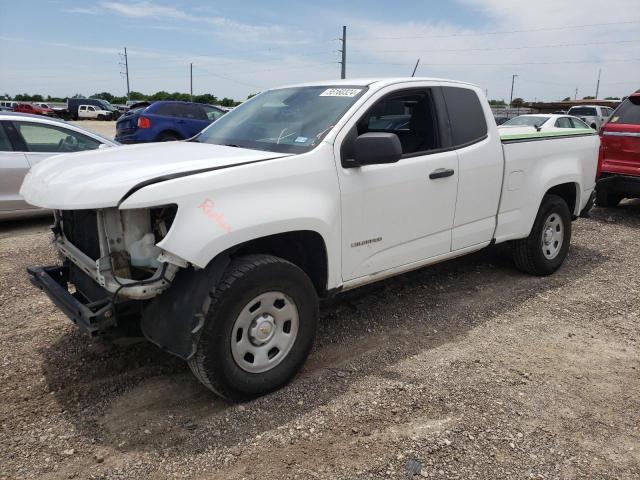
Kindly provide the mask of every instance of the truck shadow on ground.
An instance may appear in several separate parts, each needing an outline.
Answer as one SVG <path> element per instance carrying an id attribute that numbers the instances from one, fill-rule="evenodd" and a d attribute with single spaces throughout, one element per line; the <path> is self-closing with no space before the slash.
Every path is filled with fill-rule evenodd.
<path id="1" fill-rule="evenodd" d="M 320 326 L 315 348 L 303 370 L 290 385 L 278 391 L 240 406 L 225 402 L 201 386 L 192 376 L 185 363 L 164 353 L 149 343 L 120 347 L 89 340 L 73 327 L 55 343 L 43 350 L 45 380 L 79 434 L 96 444 L 121 450 L 162 451 L 164 455 L 173 455 L 186 448 L 195 455 L 211 446 L 231 446 L 288 423 L 341 395 L 360 379 L 370 375 L 389 377 L 389 368 L 416 353 L 458 340 L 473 328 L 517 307 L 530 298 L 562 287 L 606 261 L 607 257 L 599 252 L 582 246 L 573 246 L 564 267 L 553 276 L 541 278 L 528 276 L 515 270 L 506 246 L 495 246 L 466 257 L 416 271 L 346 293 L 322 305 Z"/>
<path id="2" fill-rule="evenodd" d="M 594 207 L 591 211 L 591 216 L 590 220 L 600 223 L 614 224 L 619 223 L 631 226 L 640 226 L 640 199 L 624 199 L 617 207 L 613 208 Z"/>

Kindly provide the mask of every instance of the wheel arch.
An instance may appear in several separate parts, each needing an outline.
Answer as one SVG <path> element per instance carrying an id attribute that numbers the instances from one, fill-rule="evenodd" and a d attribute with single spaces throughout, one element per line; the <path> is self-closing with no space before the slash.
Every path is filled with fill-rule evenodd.
<path id="1" fill-rule="evenodd" d="M 184 139 L 184 136 L 174 129 L 170 128 L 166 128 L 161 131 L 155 136 L 155 141 L 161 140 L 162 138 L 168 134 L 174 135 L 178 140 L 180 140 Z"/>
<path id="2" fill-rule="evenodd" d="M 556 195 L 562 198 L 566 202 L 573 217 L 577 217 L 578 212 L 576 211 L 579 206 L 580 185 L 576 182 L 564 182 L 556 185 L 550 188 L 544 193 L 543 197 L 550 194 Z M 540 205 L 543 203 L 541 198 Z"/>
<path id="3" fill-rule="evenodd" d="M 312 230 L 296 230 L 253 238 L 227 249 L 219 254 L 231 258 L 258 253 L 271 255 L 282 258 L 296 265 L 309 276 L 319 296 L 325 296 L 328 288 L 328 260 L 327 247 L 324 239 L 320 233 Z"/>

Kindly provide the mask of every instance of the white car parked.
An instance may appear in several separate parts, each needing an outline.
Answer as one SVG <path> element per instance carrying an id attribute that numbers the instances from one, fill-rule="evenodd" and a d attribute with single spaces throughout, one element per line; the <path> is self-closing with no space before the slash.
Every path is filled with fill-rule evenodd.
<path id="1" fill-rule="evenodd" d="M 494 243 L 511 242 L 517 268 L 536 275 L 549 275 L 561 266 L 569 249 L 572 222 L 589 203 L 594 189 L 599 140 L 595 130 L 583 129 L 558 137 L 521 135 L 502 140 L 482 90 L 467 83 L 429 78 L 395 78 L 319 82 L 265 91 L 240 105 L 189 141 L 128 146 L 53 158 L 33 168 L 20 191 L 31 204 L 55 210 L 55 245 L 65 260 L 62 265 L 30 268 L 33 283 L 43 289 L 76 324 L 93 335 L 132 325 L 161 348 L 185 360 L 205 386 L 227 398 L 240 399 L 259 395 L 284 385 L 302 365 L 311 349 L 318 319 L 318 299 L 408 271 L 479 250 Z"/>
<path id="2" fill-rule="evenodd" d="M 552 133 L 567 133 L 567 130 L 580 129 L 591 129 L 585 122 L 573 116 L 556 114 L 528 114 L 518 116 L 510 119 L 499 126 L 501 134 L 513 133 L 517 131 L 530 131 Z"/>
<path id="3" fill-rule="evenodd" d="M 0 219 L 18 218 L 47 212 L 26 203 L 18 193 L 23 180 L 30 168 L 48 157 L 62 153 L 77 152 L 119 145 L 115 142 L 64 121 L 38 115 L 0 112 Z"/>
<path id="4" fill-rule="evenodd" d="M 80 105 L 78 108 L 78 119 L 89 119 L 104 120 L 108 120 L 112 118 L 112 112 L 102 109 L 98 106 L 90 105 Z"/>

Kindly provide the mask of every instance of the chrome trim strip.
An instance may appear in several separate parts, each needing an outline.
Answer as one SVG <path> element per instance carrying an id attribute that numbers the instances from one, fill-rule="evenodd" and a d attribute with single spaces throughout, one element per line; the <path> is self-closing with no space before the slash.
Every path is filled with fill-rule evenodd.
<path id="1" fill-rule="evenodd" d="M 640 137 L 640 132 L 621 132 L 603 131 L 602 134 L 606 136 L 611 136 L 630 137 Z"/>

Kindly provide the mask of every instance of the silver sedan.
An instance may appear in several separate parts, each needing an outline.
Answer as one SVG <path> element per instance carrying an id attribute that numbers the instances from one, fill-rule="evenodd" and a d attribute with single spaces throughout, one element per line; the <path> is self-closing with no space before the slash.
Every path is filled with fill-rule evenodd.
<path id="1" fill-rule="evenodd" d="M 33 165 L 49 157 L 62 153 L 76 152 L 108 147 L 117 146 L 119 143 L 58 119 L 26 114 L 0 112 L 0 220 L 41 214 L 46 212 L 26 203 L 19 194 L 19 189 L 26 174 Z"/>

